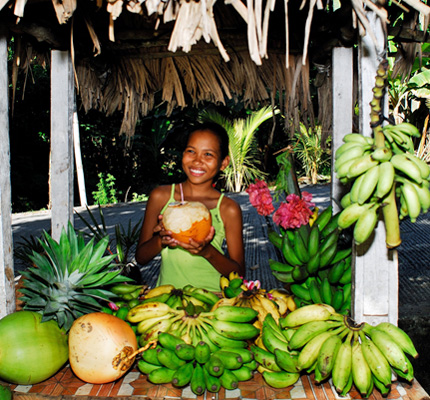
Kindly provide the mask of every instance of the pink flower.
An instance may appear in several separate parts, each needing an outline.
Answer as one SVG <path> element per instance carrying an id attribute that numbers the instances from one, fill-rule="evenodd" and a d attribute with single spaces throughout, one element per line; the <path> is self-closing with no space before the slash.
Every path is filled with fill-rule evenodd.
<path id="1" fill-rule="evenodd" d="M 297 194 L 291 194 L 287 196 L 287 202 L 281 203 L 278 209 L 273 216 L 273 220 L 277 225 L 281 225 L 285 229 L 290 229 L 299 228 L 300 226 L 308 224 L 309 219 L 312 215 L 311 209 L 309 209 L 315 205 L 310 200 L 312 199 L 312 195 L 306 192 L 304 192 L 301 199 Z"/>
<path id="2" fill-rule="evenodd" d="M 269 189 L 266 182 L 258 180 L 257 179 L 255 184 L 251 184 L 246 191 L 249 195 L 250 202 L 256 209 L 259 215 L 265 216 L 269 215 L 274 211 L 274 207 L 272 201 L 272 197 Z"/>

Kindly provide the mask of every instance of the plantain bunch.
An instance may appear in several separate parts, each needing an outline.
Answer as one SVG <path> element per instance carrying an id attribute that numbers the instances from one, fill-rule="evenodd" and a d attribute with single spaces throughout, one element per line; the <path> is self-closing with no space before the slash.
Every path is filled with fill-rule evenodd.
<path id="1" fill-rule="evenodd" d="M 279 320 L 279 324 L 268 323 L 263 326 L 262 332 L 256 343 L 261 342 L 254 356 L 258 363 L 261 348 L 275 355 L 274 362 L 263 366 L 272 372 L 279 369 L 289 373 L 314 373 L 316 384 L 327 381 L 331 378 L 333 386 L 341 396 L 345 396 L 354 388 L 365 398 L 369 398 L 375 388 L 385 397 L 390 393 L 393 372 L 398 378 L 411 382 L 414 378 L 413 367 L 410 358 L 419 357 L 414 344 L 405 332 L 391 323 L 383 322 L 375 326 L 365 323 L 358 324 L 350 318 L 337 313 L 331 306 L 324 304 L 311 304 L 297 309 Z M 280 348 L 284 352 L 281 359 L 279 353 Z"/>
<path id="2" fill-rule="evenodd" d="M 223 297 L 214 307 L 218 307 L 223 305 L 227 305 L 250 308 L 258 312 L 257 317 L 254 324 L 257 328 L 261 330 L 264 319 L 267 314 L 271 314 L 276 321 L 288 312 L 296 308 L 296 305 L 291 294 L 282 289 L 273 289 L 268 292 L 260 287 L 260 281 L 246 281 L 233 271 L 228 277 L 221 276 L 220 281 Z"/>
<path id="3" fill-rule="evenodd" d="M 273 274 L 277 279 L 286 284 L 294 297 L 297 307 L 314 303 L 328 303 L 341 313 L 348 313 L 351 308 L 351 277 L 352 243 L 346 234 L 340 230 L 338 225 L 339 213 L 333 215 L 333 209 L 330 205 L 320 213 L 310 228 L 303 226 L 297 230 L 286 230 L 283 236 L 273 232 L 269 235 L 269 239 L 282 253 L 284 261 L 269 259 L 269 265 Z"/>
<path id="4" fill-rule="evenodd" d="M 241 381 L 252 379 L 257 366 L 253 353 L 244 346 L 244 342 L 240 340 L 232 340 L 227 343 L 222 343 L 222 347 L 218 347 L 209 339 L 199 340 L 194 343 L 189 343 L 169 332 L 160 332 L 156 338 L 141 351 L 141 357 L 137 364 L 138 369 L 144 374 L 146 374 L 149 381 L 155 384 L 171 383 L 174 387 L 182 387 L 189 386 L 192 392 L 198 396 L 204 394 L 206 390 L 213 393 L 219 392 L 222 387 L 229 390 L 236 389 Z"/>
<path id="5" fill-rule="evenodd" d="M 386 66 L 382 65 L 378 68 L 374 90 L 374 97 L 371 103 L 371 120 L 373 128 L 373 137 L 366 137 L 358 133 L 349 133 L 343 137 L 344 143 L 336 150 L 334 167 L 338 178 L 343 184 L 348 185 L 349 189 L 340 201 L 343 208 L 338 220 L 339 227 L 343 229 L 354 226 L 353 231 L 354 240 L 358 244 L 362 244 L 370 238 L 380 218 L 384 219 L 386 234 L 386 243 L 388 248 L 397 247 L 401 242 L 399 228 L 399 220 L 408 217 L 414 223 L 421 212 L 427 212 L 430 207 L 430 167 L 426 162 L 415 155 L 413 139 L 422 137 L 419 131 L 413 124 L 405 122 L 395 125 L 389 125 L 381 126 L 381 101 L 386 82 L 387 73 Z"/>

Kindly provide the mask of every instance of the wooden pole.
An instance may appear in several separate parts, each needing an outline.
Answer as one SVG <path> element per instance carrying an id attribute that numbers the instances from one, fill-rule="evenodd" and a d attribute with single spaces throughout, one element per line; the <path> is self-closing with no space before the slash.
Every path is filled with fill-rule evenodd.
<path id="1" fill-rule="evenodd" d="M 7 62 L 8 58 L 7 39 L 5 29 L 0 28 L 0 144 L 1 142 L 0 151 L 0 318 L 15 311 L 16 307 L 15 302 L 15 288 L 13 258 L 13 245 L 11 219 L 12 221 L 11 208 L 10 153 L 9 132 L 8 73 Z"/>
<path id="2" fill-rule="evenodd" d="M 52 50 L 51 55 L 51 146 L 50 169 L 51 234 L 54 240 L 59 240 L 62 229 L 67 227 L 69 220 L 73 225 L 73 196 L 74 192 L 73 187 L 73 123 L 74 101 L 74 88 L 73 71 L 70 53 L 66 51 Z"/>
<path id="3" fill-rule="evenodd" d="M 83 207 L 87 205 L 87 200 L 85 184 L 84 172 L 82 160 L 80 141 L 79 126 L 78 114 L 75 109 L 73 117 L 73 125 L 74 149 L 76 169 L 80 200 L 80 205 Z"/>
<path id="4" fill-rule="evenodd" d="M 373 240 L 356 247 L 354 252 L 355 256 L 353 262 L 353 288 L 352 292 L 353 312 L 353 318 L 358 322 L 367 322 L 373 324 L 385 321 L 397 324 L 398 318 L 398 259 L 396 250 L 388 250 L 385 241 L 385 228 L 382 220 L 378 222 Z M 378 48 L 367 33 L 360 41 L 358 58 L 359 82 L 359 130 L 365 136 L 372 136 L 372 130 L 370 123 L 370 102 L 373 96 L 372 90 L 375 84 L 375 77 L 380 61 L 385 57 L 386 39 L 382 23 L 372 11 L 366 13 L 370 23 L 371 27 L 378 41 Z M 388 100 L 386 95 L 384 113 L 387 117 L 388 109 Z"/>

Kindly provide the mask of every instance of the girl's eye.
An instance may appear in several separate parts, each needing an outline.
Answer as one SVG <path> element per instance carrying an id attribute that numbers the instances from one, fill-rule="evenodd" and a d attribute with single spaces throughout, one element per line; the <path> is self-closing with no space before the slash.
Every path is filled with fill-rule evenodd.
<path id="1" fill-rule="evenodd" d="M 208 157 L 213 157 L 213 154 L 211 153 L 206 153 L 205 156 Z"/>

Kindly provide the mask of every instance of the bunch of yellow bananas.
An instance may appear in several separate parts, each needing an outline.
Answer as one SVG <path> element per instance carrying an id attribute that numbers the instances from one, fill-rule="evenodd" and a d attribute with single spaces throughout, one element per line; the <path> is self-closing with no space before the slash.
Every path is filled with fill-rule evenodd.
<path id="1" fill-rule="evenodd" d="M 177 337 L 169 333 L 160 333 L 155 346 L 149 347 L 141 353 L 141 358 L 137 364 L 139 370 L 148 376 L 148 380 L 155 384 L 171 383 L 174 387 L 183 387 L 189 385 L 192 392 L 198 396 L 203 395 L 205 391 L 216 393 L 223 387 L 228 390 L 237 389 L 239 382 L 251 379 L 257 367 L 252 351 L 241 346 L 235 347 L 226 347 L 214 351 L 204 340 L 194 344 L 189 344 Z"/>
<path id="2" fill-rule="evenodd" d="M 228 278 L 222 275 L 220 283 L 222 292 L 225 297 L 218 302 L 214 307 L 227 304 L 239 307 L 246 307 L 254 309 L 258 312 L 258 317 L 254 324 L 257 328 L 261 329 L 264 320 L 267 314 L 271 314 L 277 322 L 280 317 L 284 315 L 289 311 L 296 309 L 296 305 L 291 294 L 282 289 L 273 289 L 268 292 L 265 289 L 261 289 L 259 281 L 255 281 L 248 282 L 239 277 L 237 273 L 231 272 Z M 234 290 L 237 284 L 238 291 L 233 294 L 230 290 Z"/>
<path id="3" fill-rule="evenodd" d="M 398 376 L 410 382 L 414 378 L 412 365 L 407 355 L 416 358 L 418 354 L 409 336 L 402 330 L 393 324 L 385 322 L 372 326 L 367 323 L 357 324 L 352 320 L 339 314 L 330 306 L 323 304 L 312 304 L 298 309 L 279 320 L 279 326 L 287 344 L 286 350 L 297 356 L 296 361 L 296 372 L 315 373 L 315 381 L 319 383 L 331 378 L 336 391 L 342 396 L 346 396 L 354 385 L 363 397 L 368 398 L 376 387 L 385 397 L 389 393 L 393 371 Z M 269 340 L 263 338 L 269 334 L 262 332 L 263 345 L 269 345 Z M 272 346 L 274 342 L 272 337 Z"/>

